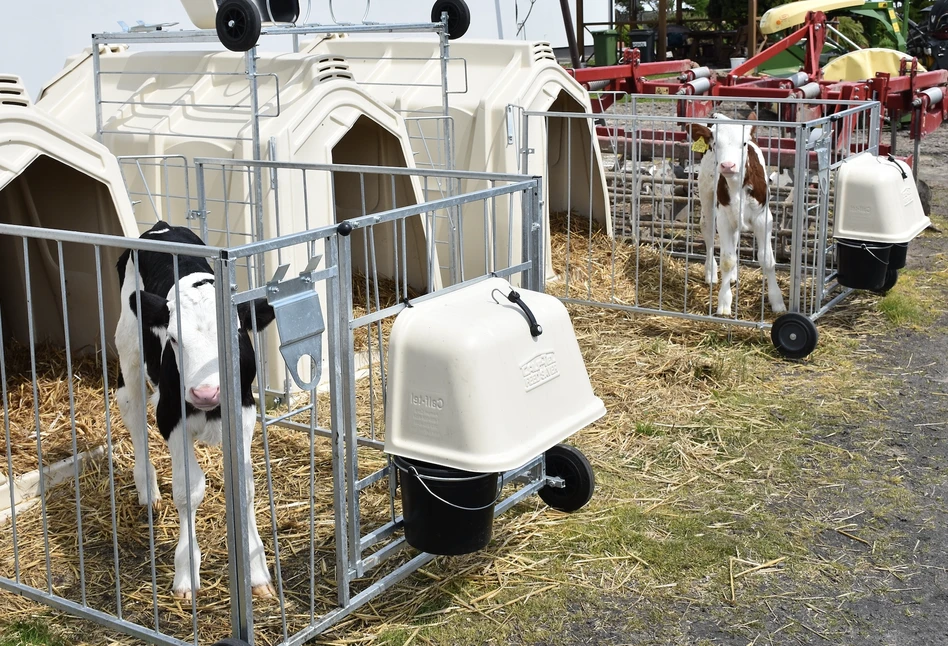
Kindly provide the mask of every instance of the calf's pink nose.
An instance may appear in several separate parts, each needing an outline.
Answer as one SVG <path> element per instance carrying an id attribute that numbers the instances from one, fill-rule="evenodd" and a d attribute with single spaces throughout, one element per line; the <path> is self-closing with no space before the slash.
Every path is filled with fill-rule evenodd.
<path id="1" fill-rule="evenodd" d="M 193 404 L 203 406 L 215 406 L 219 405 L 219 400 L 220 390 L 219 386 L 198 386 L 200 387 L 190 389 L 190 393 Z"/>
<path id="2" fill-rule="evenodd" d="M 721 166 L 722 171 L 727 172 L 734 172 L 736 168 L 736 162 L 727 161 L 725 162 L 721 162 L 720 166 Z"/>

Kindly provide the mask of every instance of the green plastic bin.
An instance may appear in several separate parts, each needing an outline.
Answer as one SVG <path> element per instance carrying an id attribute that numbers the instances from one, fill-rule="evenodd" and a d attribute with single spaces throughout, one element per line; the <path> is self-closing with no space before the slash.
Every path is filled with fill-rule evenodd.
<path id="1" fill-rule="evenodd" d="M 616 65 L 618 61 L 618 31 L 611 29 L 600 31 L 592 32 L 594 47 L 595 62 L 597 66 L 610 65 Z"/>

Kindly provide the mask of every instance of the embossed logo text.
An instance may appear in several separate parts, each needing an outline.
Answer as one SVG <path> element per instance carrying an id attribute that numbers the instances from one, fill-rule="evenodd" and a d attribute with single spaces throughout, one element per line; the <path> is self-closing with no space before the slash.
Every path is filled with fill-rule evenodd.
<path id="1" fill-rule="evenodd" d="M 554 352 L 546 352 L 537 356 L 520 366 L 525 385 L 526 391 L 529 391 L 559 376 L 559 373 Z"/>

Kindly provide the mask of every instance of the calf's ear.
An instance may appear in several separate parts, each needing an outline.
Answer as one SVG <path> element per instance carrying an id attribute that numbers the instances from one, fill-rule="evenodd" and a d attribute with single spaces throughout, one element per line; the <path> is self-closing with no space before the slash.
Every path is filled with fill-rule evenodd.
<path id="1" fill-rule="evenodd" d="M 712 131 L 706 126 L 702 124 L 691 123 L 684 126 L 689 133 L 691 140 L 695 142 L 703 138 L 709 145 L 713 138 Z"/>
<path id="2" fill-rule="evenodd" d="M 139 315 L 138 308 L 138 304 L 139 298 L 141 303 L 141 318 L 144 328 L 157 329 L 167 329 L 170 319 L 170 312 L 167 301 L 163 298 L 154 294 L 143 291 L 138 291 L 137 294 L 133 292 L 129 297 L 129 303 L 131 311 L 137 316 Z"/>
<path id="3" fill-rule="evenodd" d="M 756 138 L 757 130 L 756 126 L 751 126 L 748 132 L 748 136 L 750 140 L 756 142 Z M 758 119 L 756 113 L 752 111 L 748 114 L 747 119 L 749 121 L 757 121 Z"/>
<path id="4" fill-rule="evenodd" d="M 248 303 L 242 303 L 238 305 L 238 317 L 242 329 L 250 330 L 253 329 L 253 324 L 252 311 L 256 316 L 256 330 L 262 330 L 275 320 L 275 314 L 273 308 L 264 298 L 260 298 Z"/>

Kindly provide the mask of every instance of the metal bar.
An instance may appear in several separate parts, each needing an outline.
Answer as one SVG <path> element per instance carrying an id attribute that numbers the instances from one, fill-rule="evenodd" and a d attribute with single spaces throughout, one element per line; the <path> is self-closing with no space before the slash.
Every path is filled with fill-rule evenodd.
<path id="1" fill-rule="evenodd" d="M 12 459 L 12 448 L 10 428 L 10 417 L 6 367 L 7 363 L 5 344 L 0 341 L 0 394 L 2 398 L 3 420 L 6 451 L 8 478 L 13 479 L 14 473 Z M 19 543 L 17 531 L 17 515 L 15 493 L 15 487 L 8 487 L 9 495 L 9 506 L 11 517 L 11 535 L 13 551 L 13 559 L 15 582 L 19 584 L 21 575 L 19 555 Z M 3 328 L 3 317 L 0 315 L 0 339 L 6 338 Z M 103 343 L 103 352 L 106 347 Z"/>
<path id="2" fill-rule="evenodd" d="M 524 180 L 523 174 L 482 172 L 477 171 L 426 169 L 382 166 L 335 164 L 305 163 L 265 160 L 218 158 L 212 157 L 194 157 L 194 164 L 201 163 L 214 166 L 244 168 L 254 166 L 265 168 L 282 168 L 306 171 L 323 171 L 337 173 L 348 173 L 385 176 L 392 175 L 447 178 L 453 180 L 462 179 L 519 182 Z M 578 113 L 561 113 L 565 116 L 575 117 Z M 693 119 L 697 123 L 703 123 L 701 120 Z"/>
<path id="3" fill-rule="evenodd" d="M 362 563 L 364 572 L 370 571 L 399 552 L 408 547 L 404 536 L 400 536 L 363 559 Z M 399 516 L 395 521 L 386 525 L 365 537 L 362 542 L 362 549 L 366 549 L 379 541 L 389 537 L 396 531 L 403 527 L 403 518 Z"/>
<path id="4" fill-rule="evenodd" d="M 222 250 L 217 247 L 196 245 L 138 238 L 130 238 L 119 236 L 96 234 L 38 227 L 6 224 L 0 224 L 0 235 L 6 235 L 44 241 L 72 242 L 77 243 L 95 245 L 123 250 L 128 249 L 144 251 L 152 251 L 211 259 Z"/>
<path id="5" fill-rule="evenodd" d="M 278 422 L 268 421 L 268 424 L 303 432 L 308 432 L 310 428 L 308 424 L 286 420 Z M 384 451 L 384 441 L 359 437 L 358 440 L 358 445 L 381 451 Z M 317 426 L 313 432 L 320 437 L 328 438 L 332 438 L 332 430 Z"/>
<path id="6" fill-rule="evenodd" d="M 23 238 L 22 242 L 29 344 L 34 421 L 34 428 L 36 436 L 37 458 L 38 467 L 41 473 L 43 468 L 42 435 L 39 407 L 38 377 L 37 373 L 35 328 L 33 306 L 30 253 L 27 239 Z M 47 592 L 51 594 L 53 590 L 52 581 L 46 493 L 46 478 L 39 477 L 39 496 L 41 503 L 41 511 Z"/>
<path id="7" fill-rule="evenodd" d="M 189 107 L 212 108 L 219 108 L 231 110 L 245 110 L 253 114 L 253 108 L 250 106 L 242 105 L 238 103 L 230 104 L 220 104 L 204 103 L 196 104 L 179 101 L 171 102 L 157 102 L 137 101 L 125 100 L 127 101 L 109 100 L 102 100 L 100 103 L 104 105 L 123 105 L 143 107 Z M 189 75 L 194 75 L 194 73 L 189 73 Z M 160 74 L 164 74 L 163 70 Z M 207 75 L 212 77 L 212 74 Z"/>
<path id="8" fill-rule="evenodd" d="M 92 60 L 94 83 L 94 105 L 96 134 L 96 138 L 101 144 L 103 133 L 103 125 L 101 83 L 100 77 L 101 69 L 100 53 L 98 45 L 94 43 L 92 49 Z"/>
<path id="9" fill-rule="evenodd" d="M 801 254 L 803 241 L 806 195 L 807 178 L 806 155 L 797 155 L 795 162 L 795 184 L 794 189 L 799 192 L 794 201 L 791 243 L 791 278 L 789 311 L 799 312 L 801 303 L 802 281 L 802 259 Z M 802 151 L 807 151 L 806 135 L 803 128 L 798 128 L 796 132 L 797 145 L 795 150 Z"/>
<path id="10" fill-rule="evenodd" d="M 60 296 L 62 304 L 63 325 L 66 365 L 66 373 L 70 420 L 71 448 L 73 456 L 79 456 L 76 422 L 76 416 L 74 378 L 69 321 L 69 312 L 64 260 L 62 243 L 60 241 L 57 245 L 57 253 L 60 282 Z M 79 575 L 81 602 L 83 606 L 87 606 L 84 542 L 80 488 L 81 462 L 78 457 L 73 460 L 74 470 L 74 484 L 77 540 L 79 564 Z M 101 294 L 101 287 L 97 291 Z M 40 469 L 44 466 L 40 463 Z M 11 471 L 10 477 L 14 476 Z"/>
<path id="11" fill-rule="evenodd" d="M 109 482 L 109 493 L 112 536 L 113 564 L 115 576 L 115 594 L 116 614 L 118 618 L 122 620 L 123 612 L 118 539 L 117 514 L 115 491 L 115 477 L 113 453 L 113 438 L 112 434 L 108 362 L 108 357 L 105 326 L 104 299 L 102 289 L 97 289 L 97 299 L 99 326 L 103 389 L 104 418 L 106 434 L 106 454 Z M 96 280 L 98 285 L 102 285 L 102 273 L 101 248 L 94 246 L 96 271 Z M 0 328 L 0 338 L 2 338 L 2 328 Z M 16 544 L 16 538 L 14 533 L 14 547 Z"/>
<path id="12" fill-rule="evenodd" d="M 441 78 L 442 108 L 442 113 L 445 118 L 448 118 L 450 114 L 448 82 L 448 66 L 450 46 L 449 35 L 447 31 L 447 18 L 442 23 L 442 28 L 439 32 L 440 64 Z M 451 171 L 454 167 L 454 164 L 451 134 L 447 128 L 445 128 L 444 136 L 444 168 Z"/>
<path id="13" fill-rule="evenodd" d="M 329 352 L 332 371 L 330 377 L 331 388 L 330 399 L 332 439 L 333 503 L 335 519 L 335 538 L 337 603 L 344 608 L 350 603 L 348 527 L 345 462 L 347 430 L 355 425 L 354 413 L 353 336 L 347 325 L 351 317 L 352 303 L 350 236 L 337 236 L 327 243 L 327 263 L 340 267 L 340 275 L 329 281 L 328 288 Z"/>
<path id="14" fill-rule="evenodd" d="M 529 180 L 494 189 L 483 189 L 457 197 L 440 199 L 420 205 L 401 207 L 383 212 L 346 220 L 353 230 L 365 228 L 409 216 L 420 216 L 429 210 L 436 210 L 469 203 L 499 195 L 503 195 L 517 192 L 529 186 L 535 180 Z M 334 230 L 331 226 L 319 230 L 289 234 L 278 240 L 265 240 L 232 247 L 227 251 L 235 258 L 245 257 L 284 246 L 301 243 L 324 237 Z M 0 233 L 4 232 L 0 226 Z"/>
<path id="15" fill-rule="evenodd" d="M 262 27 L 260 36 L 284 36 L 318 34 L 336 34 L 342 31 L 349 33 L 399 33 L 422 32 L 439 32 L 443 26 L 439 23 L 406 23 L 400 24 L 375 25 L 371 24 L 355 25 L 347 25 L 341 30 L 339 25 L 270 25 Z M 220 43 L 216 30 L 180 30 L 164 31 L 146 32 L 104 32 L 91 35 L 93 44 L 100 43 L 122 44 L 131 43 Z"/>
<path id="16" fill-rule="evenodd" d="M 50 593 L 46 593 L 31 587 L 22 585 L 6 577 L 0 576 L 0 589 L 23 596 L 31 600 L 81 618 L 86 618 L 107 627 L 153 644 L 172 646 L 189 646 L 190 642 L 183 641 L 164 634 L 156 630 L 151 630 L 132 622 L 117 618 L 112 615 L 90 608 Z"/>
<path id="17" fill-rule="evenodd" d="M 383 479 L 391 473 L 391 466 L 387 466 L 377 470 L 370 475 L 356 481 L 355 488 L 357 491 L 361 491 L 369 487 Z"/>
<path id="18" fill-rule="evenodd" d="M 146 514 L 148 520 L 150 568 L 152 595 L 152 612 L 155 630 L 159 631 L 159 618 L 158 605 L 156 553 L 155 546 L 154 511 L 153 505 L 147 505 Z M 142 312 L 141 296 L 142 292 L 140 269 L 140 253 L 134 249 L 130 255 L 135 272 L 135 293 L 136 311 Z M 138 371 L 138 383 L 134 385 L 139 389 L 139 394 L 142 402 L 147 402 L 146 370 L 142 369 Z M 141 317 L 136 317 L 137 321 L 136 327 L 138 347 L 144 349 L 144 336 L 143 323 Z M 140 421 L 142 428 L 147 429 L 147 406 L 142 405 Z M 144 434 L 143 450 L 150 461 L 148 433 Z"/>
<path id="19" fill-rule="evenodd" d="M 242 137 L 215 135 L 208 133 L 196 135 L 181 133 L 160 133 L 162 138 L 192 139 L 222 141 L 251 141 L 251 137 Z M 151 135 L 152 133 L 142 130 L 138 131 L 134 130 L 113 130 L 101 129 L 100 135 L 110 134 L 127 136 L 131 134 Z"/>
<path id="20" fill-rule="evenodd" d="M 191 483 L 194 476 L 191 472 L 192 464 L 197 464 L 193 457 L 193 441 L 188 431 L 185 392 L 186 385 L 182 378 L 179 383 L 179 414 L 182 421 L 177 437 L 173 435 L 168 438 L 169 446 L 172 441 L 181 441 L 186 495 L 185 500 L 186 521 L 179 531 L 187 531 L 189 548 L 188 565 L 191 587 L 192 630 L 196 643 L 198 632 L 196 599 L 199 568 L 194 558 L 194 550 L 196 546 L 195 510 L 191 495 L 192 490 Z M 180 275 L 179 256 L 175 255 L 172 257 L 173 281 L 173 289 L 176 303 L 180 303 Z M 177 339 L 183 339 L 181 308 L 176 306 L 175 321 Z M 179 347 L 180 365 L 185 366 L 187 361 L 186 344 L 182 342 Z M 180 513 L 179 500 L 173 500 L 175 506 Z M 175 467 L 172 462 L 172 470 L 174 473 Z"/>
<path id="21" fill-rule="evenodd" d="M 411 560 L 357 594 L 352 596 L 346 604 L 341 604 L 339 608 L 324 615 L 315 623 L 306 629 L 299 632 L 287 641 L 283 646 L 299 646 L 351 614 L 373 599 L 393 586 L 435 558 L 436 556 L 422 552 Z"/>
<path id="22" fill-rule="evenodd" d="M 245 530 L 249 525 L 247 515 L 254 512 L 246 506 L 248 495 L 246 471 L 250 469 L 249 456 L 245 455 L 245 448 L 242 439 L 242 412 L 238 358 L 235 354 L 239 346 L 239 326 L 236 309 L 231 303 L 231 285 L 236 285 L 236 266 L 224 250 L 214 261 L 215 297 L 219 330 L 218 349 L 221 372 L 220 388 L 223 464 L 223 476 L 225 489 L 228 560 L 232 635 L 253 645 L 253 616 L 251 594 L 249 537 Z"/>
<path id="23" fill-rule="evenodd" d="M 606 303 L 566 297 L 561 297 L 560 301 L 569 304 L 599 306 L 604 308 L 642 314 L 655 314 L 703 322 L 733 325 L 764 330 L 769 329 L 772 324 L 762 321 L 749 321 L 731 318 L 725 318 L 708 315 L 701 315 L 673 310 L 661 310 L 647 307 L 623 305 L 612 303 Z"/>
<path id="24" fill-rule="evenodd" d="M 853 288 L 842 288 L 842 292 L 837 295 L 829 301 L 817 311 L 809 315 L 809 319 L 815 321 L 822 316 L 855 291 Z"/>

